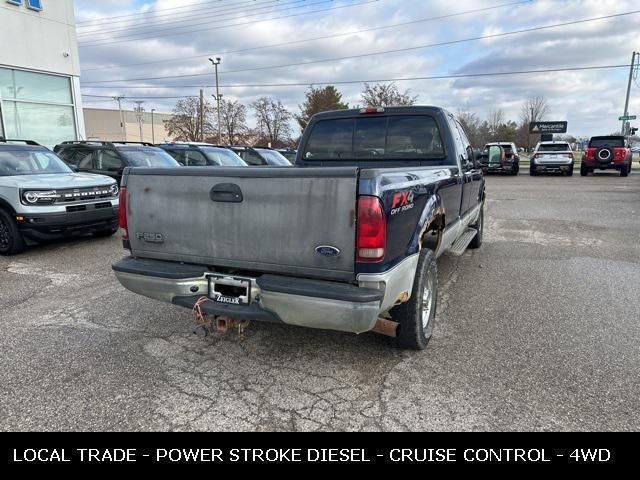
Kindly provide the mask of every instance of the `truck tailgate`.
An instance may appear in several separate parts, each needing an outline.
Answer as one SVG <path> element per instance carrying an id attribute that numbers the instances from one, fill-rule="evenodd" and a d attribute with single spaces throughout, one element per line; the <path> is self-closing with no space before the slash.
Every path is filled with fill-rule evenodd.
<path id="1" fill-rule="evenodd" d="M 127 187 L 128 229 L 132 254 L 136 256 L 216 266 L 337 280 L 354 279 L 355 215 L 358 175 L 358 168 L 231 168 L 185 167 L 173 169 L 131 169 L 123 185 Z M 325 255 L 336 250 L 323 250 L 324 256 L 315 250 L 320 246 L 331 246 L 340 251 L 338 255 Z"/>

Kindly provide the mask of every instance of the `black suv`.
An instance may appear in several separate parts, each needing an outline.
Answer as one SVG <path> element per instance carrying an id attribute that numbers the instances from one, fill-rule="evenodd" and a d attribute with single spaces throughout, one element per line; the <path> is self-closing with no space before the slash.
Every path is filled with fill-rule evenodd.
<path id="1" fill-rule="evenodd" d="M 290 166 L 292 165 L 290 161 L 274 149 L 263 147 L 235 146 L 227 147 L 238 155 L 250 166 Z"/>
<path id="2" fill-rule="evenodd" d="M 120 182 L 124 167 L 150 167 L 163 168 L 180 167 L 179 163 L 165 151 L 150 143 L 138 142 L 77 141 L 67 141 L 54 147 L 54 152 L 76 171 L 107 175 Z"/>
<path id="3" fill-rule="evenodd" d="M 289 148 L 285 148 L 287 149 L 277 149 L 278 152 L 286 158 L 293 164 L 296 160 L 297 152 L 296 150 Z"/>
<path id="4" fill-rule="evenodd" d="M 248 166 L 235 152 L 227 148 L 205 143 L 167 143 L 156 145 L 169 153 L 180 165 L 187 166 Z"/>

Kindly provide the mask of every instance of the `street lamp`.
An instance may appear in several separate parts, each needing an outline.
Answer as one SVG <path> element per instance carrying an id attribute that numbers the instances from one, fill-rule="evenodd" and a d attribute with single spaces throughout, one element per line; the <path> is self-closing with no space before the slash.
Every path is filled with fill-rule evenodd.
<path id="1" fill-rule="evenodd" d="M 155 138 L 154 121 L 154 111 L 155 113 L 156 109 L 151 109 L 151 117 L 152 135 L 152 143 L 155 144 Z"/>
<path id="2" fill-rule="evenodd" d="M 121 102 L 125 97 L 123 96 L 113 96 L 115 97 L 111 97 L 118 103 L 118 108 L 119 112 L 122 135 L 122 139 L 126 142 L 127 139 L 126 134 L 126 129 L 123 114 Z"/>
<path id="3" fill-rule="evenodd" d="M 218 71 L 218 66 L 221 62 L 221 58 L 216 56 L 216 59 L 209 58 L 210 63 L 211 62 L 215 69 L 216 93 L 217 116 L 218 130 L 218 138 L 217 143 L 221 145 L 221 131 L 220 108 L 220 102 L 222 97 L 219 92 Z"/>

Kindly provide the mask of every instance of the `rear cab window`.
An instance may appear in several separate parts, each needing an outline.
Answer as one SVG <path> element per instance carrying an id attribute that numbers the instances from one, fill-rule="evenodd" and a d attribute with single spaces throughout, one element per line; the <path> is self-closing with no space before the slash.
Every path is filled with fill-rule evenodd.
<path id="1" fill-rule="evenodd" d="M 320 120 L 313 126 L 302 155 L 305 160 L 438 160 L 447 159 L 440 130 L 434 118 L 429 115 L 388 115 L 381 116 L 346 118 Z"/>

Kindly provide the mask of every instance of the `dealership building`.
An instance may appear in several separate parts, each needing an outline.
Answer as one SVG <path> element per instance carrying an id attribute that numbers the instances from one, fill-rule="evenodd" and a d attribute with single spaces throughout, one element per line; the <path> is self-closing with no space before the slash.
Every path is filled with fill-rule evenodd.
<path id="1" fill-rule="evenodd" d="M 85 132 L 80 89 L 80 66 L 76 33 L 73 0 L 0 0 L 0 81 L 0 136 L 10 139 L 30 139 L 50 147 L 64 140 L 73 140 L 85 138 Z"/>

